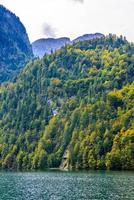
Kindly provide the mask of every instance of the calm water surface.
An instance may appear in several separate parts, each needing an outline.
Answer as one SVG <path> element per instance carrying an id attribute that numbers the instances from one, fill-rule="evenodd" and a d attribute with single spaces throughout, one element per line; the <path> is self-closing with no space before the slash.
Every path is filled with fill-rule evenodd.
<path id="1" fill-rule="evenodd" d="M 89 172 L 54 172 L 18 173 L 0 172 L 0 200 L 134 200 L 134 172 L 104 172 L 93 171 Z"/>

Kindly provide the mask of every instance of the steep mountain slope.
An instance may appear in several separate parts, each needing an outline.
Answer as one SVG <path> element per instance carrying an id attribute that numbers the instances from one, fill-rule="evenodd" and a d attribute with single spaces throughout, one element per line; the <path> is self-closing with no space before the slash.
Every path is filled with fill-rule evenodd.
<path id="1" fill-rule="evenodd" d="M 71 41 L 70 38 L 62 37 L 64 38 L 53 39 L 55 38 L 42 39 L 36 40 L 36 41 L 32 43 L 33 52 L 35 56 L 39 56 L 41 59 L 46 53 L 49 54 L 53 51 L 54 53 L 54 51 L 59 49 L 67 44 L 70 44 L 75 43 L 81 41 L 93 39 L 100 38 L 104 36 L 104 35 L 100 33 L 96 33 L 94 34 L 87 34 L 79 37 L 74 40 Z"/>
<path id="2" fill-rule="evenodd" d="M 0 4 L 0 83 L 9 79 L 14 76 L 32 56 L 32 51 L 31 47 L 25 28 L 18 18 L 12 13 Z"/>
<path id="3" fill-rule="evenodd" d="M 134 45 L 129 43 L 121 37 L 120 38 L 110 35 L 111 36 L 76 43 L 72 45 L 68 45 L 52 54 L 28 63 L 19 76 L 15 83 L 10 83 L 0 88 L 0 164 L 1 168 L 16 169 L 43 169 L 49 167 L 57 167 L 61 166 L 78 169 L 134 169 L 134 68 Z M 61 161 L 65 159 L 65 162 Z"/>

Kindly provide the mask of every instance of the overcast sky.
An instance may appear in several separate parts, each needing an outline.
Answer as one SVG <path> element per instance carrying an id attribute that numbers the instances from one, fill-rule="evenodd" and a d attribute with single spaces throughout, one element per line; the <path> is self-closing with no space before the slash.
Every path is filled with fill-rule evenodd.
<path id="1" fill-rule="evenodd" d="M 72 39 L 80 35 L 87 33 L 91 33 L 100 32 L 106 34 L 111 33 L 115 33 L 118 35 L 122 35 L 126 36 L 129 41 L 134 41 L 134 0 L 0 0 L 0 4 L 5 6 L 16 14 L 21 20 L 25 26 L 27 30 L 31 42 L 37 39 L 44 37 L 59 37 L 64 36 L 71 37 Z"/>

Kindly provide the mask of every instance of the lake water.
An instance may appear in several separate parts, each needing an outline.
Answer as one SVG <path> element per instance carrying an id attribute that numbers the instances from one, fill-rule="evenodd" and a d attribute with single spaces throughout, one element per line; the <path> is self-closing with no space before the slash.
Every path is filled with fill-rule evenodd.
<path id="1" fill-rule="evenodd" d="M 101 171 L 103 172 L 95 171 L 91 171 L 89 172 L 38 172 L 22 173 L 0 172 L 0 200 L 134 200 L 134 172 L 109 172 Z"/>

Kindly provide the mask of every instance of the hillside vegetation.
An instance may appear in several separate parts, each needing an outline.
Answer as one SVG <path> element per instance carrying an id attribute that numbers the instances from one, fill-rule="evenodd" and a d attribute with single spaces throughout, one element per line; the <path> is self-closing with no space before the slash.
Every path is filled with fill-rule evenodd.
<path id="1" fill-rule="evenodd" d="M 50 55 L 46 55 L 41 59 L 37 59 L 28 63 L 18 77 L 15 83 L 9 83 L 0 87 L 0 167 L 6 169 L 41 169 L 58 167 L 62 164 L 63 156 L 68 151 L 67 161 L 70 169 L 134 169 L 134 45 L 129 43 L 124 37 L 109 36 L 81 42 L 71 45 L 67 45 L 54 53 Z"/>

